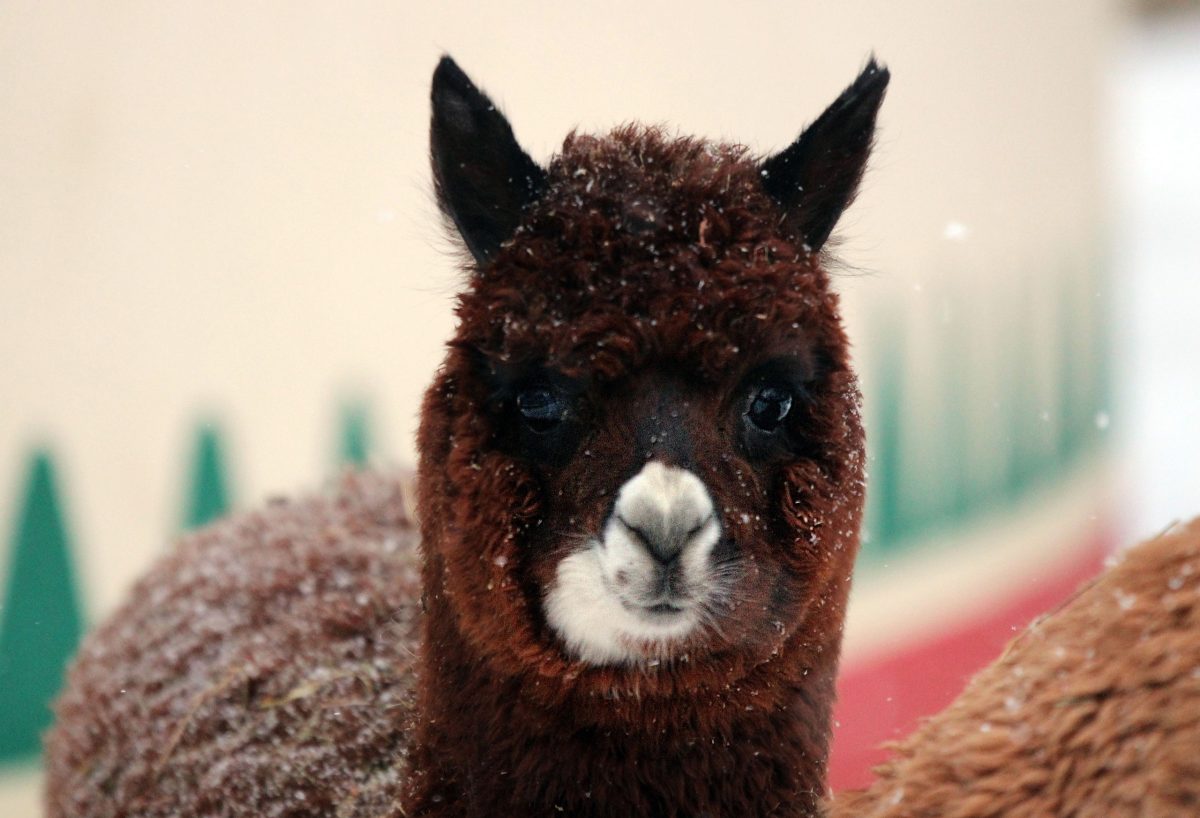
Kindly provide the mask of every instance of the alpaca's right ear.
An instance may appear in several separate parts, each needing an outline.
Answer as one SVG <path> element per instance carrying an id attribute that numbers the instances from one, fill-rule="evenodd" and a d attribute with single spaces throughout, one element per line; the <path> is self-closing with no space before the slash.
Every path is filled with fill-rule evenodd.
<path id="1" fill-rule="evenodd" d="M 449 56 L 444 56 L 433 74 L 432 91 L 431 156 L 438 203 L 457 228 L 470 252 L 479 263 L 484 263 L 514 234 L 525 208 L 539 196 L 545 181 L 545 172 L 517 144 L 511 126 L 496 106 L 472 82 Z"/>

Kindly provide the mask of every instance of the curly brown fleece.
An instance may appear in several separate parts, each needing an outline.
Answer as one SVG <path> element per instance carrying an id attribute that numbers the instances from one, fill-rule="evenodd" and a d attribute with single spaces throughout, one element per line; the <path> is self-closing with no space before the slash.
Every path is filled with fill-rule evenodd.
<path id="1" fill-rule="evenodd" d="M 203 816 L 330 816 L 364 818 L 393 814 L 406 767 L 420 614 L 416 542 L 400 481 L 365 475 L 345 478 L 335 493 L 299 502 L 278 502 L 188 536 L 135 587 L 128 601 L 84 642 L 56 708 L 57 722 L 46 738 L 46 813 L 49 818 L 199 818 Z"/>

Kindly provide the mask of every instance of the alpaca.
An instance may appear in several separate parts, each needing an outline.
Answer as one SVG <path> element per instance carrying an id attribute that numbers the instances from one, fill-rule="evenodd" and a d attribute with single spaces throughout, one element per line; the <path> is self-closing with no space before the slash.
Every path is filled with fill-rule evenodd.
<path id="1" fill-rule="evenodd" d="M 827 818 L 1040 818 L 1062 816 L 1117 818 L 1200 816 L 1200 521 L 1199 517 L 1124 553 L 1119 563 L 1046 618 L 1036 622 L 1011 643 L 1001 658 L 973 680 L 957 701 L 896 746 L 893 758 L 876 771 L 879 777 L 866 792 L 840 794 L 829 806 Z"/>
<path id="2" fill-rule="evenodd" d="M 419 435 L 420 612 L 411 576 L 413 525 L 394 483 L 363 478 L 333 499 L 279 505 L 199 533 L 163 562 L 80 652 L 47 744 L 49 815 L 119 815 L 698 816 L 815 816 L 823 793 L 834 679 L 863 503 L 864 444 L 856 380 L 821 250 L 863 176 L 889 74 L 872 60 L 838 99 L 783 151 L 760 161 L 741 147 L 670 136 L 657 128 L 626 126 L 600 137 L 572 134 L 545 168 L 521 150 L 505 117 L 448 57 L 433 75 L 431 152 L 438 202 L 465 245 L 469 281 L 457 301 L 458 328 L 423 405 Z"/>

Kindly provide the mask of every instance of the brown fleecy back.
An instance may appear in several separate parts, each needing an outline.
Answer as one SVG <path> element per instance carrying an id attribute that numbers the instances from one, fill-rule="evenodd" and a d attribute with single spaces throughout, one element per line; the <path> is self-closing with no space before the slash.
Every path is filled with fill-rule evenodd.
<path id="1" fill-rule="evenodd" d="M 219 815 L 381 816 L 396 804 L 409 739 L 420 613 L 416 536 L 403 502 L 403 477 L 348 475 L 329 493 L 298 501 L 281 501 L 188 535 L 135 586 L 127 602 L 84 641 L 56 709 L 57 723 L 46 739 L 48 818 L 184 818 Z"/>

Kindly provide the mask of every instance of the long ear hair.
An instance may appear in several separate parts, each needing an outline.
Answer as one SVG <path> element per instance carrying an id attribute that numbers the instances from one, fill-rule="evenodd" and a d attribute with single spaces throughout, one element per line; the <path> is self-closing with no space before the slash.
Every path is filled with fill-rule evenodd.
<path id="1" fill-rule="evenodd" d="M 826 241 L 842 213 L 855 197 L 872 145 L 877 115 L 890 78 L 889 71 L 872 57 L 855 81 L 787 148 L 762 162 L 761 167 L 764 188 L 783 209 L 785 225 L 812 251 L 818 251 Z"/>
<path id="2" fill-rule="evenodd" d="M 436 193 L 440 208 L 454 224 L 471 254 L 480 265 L 488 261 L 505 241 L 512 237 L 526 207 L 538 198 L 545 182 L 545 171 L 533 161 L 517 143 L 508 121 L 488 97 L 479 90 L 449 56 L 444 56 L 435 70 L 432 83 L 431 156 Z"/>

